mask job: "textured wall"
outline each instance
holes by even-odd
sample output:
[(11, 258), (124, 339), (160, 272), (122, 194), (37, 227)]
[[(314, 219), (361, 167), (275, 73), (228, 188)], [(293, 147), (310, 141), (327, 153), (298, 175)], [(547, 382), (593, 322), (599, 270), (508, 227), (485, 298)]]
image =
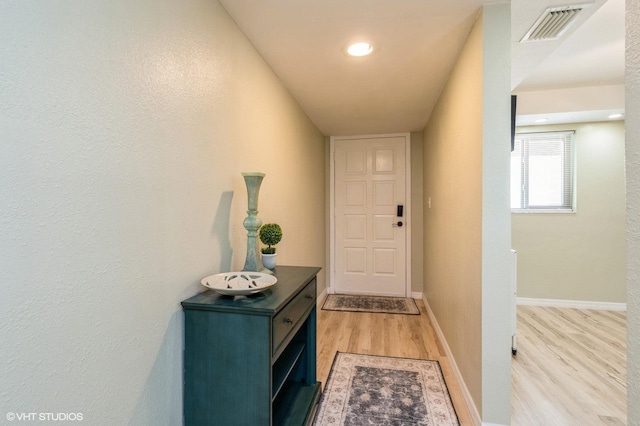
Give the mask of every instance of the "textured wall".
[(539, 214), (517, 213), (512, 214), (513, 246), (518, 252), (518, 293), (519, 297), (621, 303), (626, 302), (625, 253), (625, 155), (624, 150), (625, 142), (624, 121), (601, 123), (587, 123), (519, 128), (517, 132), (536, 132), (570, 130), (576, 130), (576, 186), (577, 211), (571, 214)]
[(324, 139), (218, 3), (210, 0), (162, 1), (59, 1), (53, 2), (0, 1), (0, 130), (2, 149), (0, 160), (0, 272), (3, 284), (0, 305), (0, 419), (8, 412), (83, 412), (83, 425), (130, 424), (176, 425), (182, 422), (182, 314), (179, 301), (201, 290), (199, 280), (206, 275), (243, 266), (247, 236), (241, 224), (246, 214), (246, 191), (239, 172), (259, 170), (267, 173), (260, 196), (260, 218), (281, 223), (285, 235), (279, 247), (279, 263), (324, 266)]
[(626, 162), (627, 196), (627, 301), (628, 313), (627, 332), (628, 356), (627, 360), (628, 372), (628, 425), (640, 425), (640, 359), (640, 3), (636, 0), (626, 0), (626, 7)]

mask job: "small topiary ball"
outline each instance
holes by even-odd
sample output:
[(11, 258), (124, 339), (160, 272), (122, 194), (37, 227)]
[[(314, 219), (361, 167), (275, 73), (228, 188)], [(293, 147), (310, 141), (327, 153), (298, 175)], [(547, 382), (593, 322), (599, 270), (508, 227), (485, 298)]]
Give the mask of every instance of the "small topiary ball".
[(259, 237), (262, 243), (267, 245), (269, 248), (263, 248), (262, 251), (265, 254), (271, 254), (275, 253), (275, 247), (273, 247), (281, 241), (282, 237), (282, 232), (281, 227), (277, 224), (273, 223), (269, 223), (262, 226), (259, 231)]

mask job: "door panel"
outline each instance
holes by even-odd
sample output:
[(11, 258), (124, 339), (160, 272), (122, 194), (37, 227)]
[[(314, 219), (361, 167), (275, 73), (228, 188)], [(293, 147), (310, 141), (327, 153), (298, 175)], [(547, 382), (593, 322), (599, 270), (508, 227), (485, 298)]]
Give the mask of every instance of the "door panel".
[(406, 297), (406, 226), (396, 226), (399, 221), (405, 222), (406, 217), (397, 217), (397, 205), (405, 205), (406, 181), (405, 159), (406, 141), (405, 136), (393, 136), (342, 140), (336, 141), (334, 152), (334, 201), (335, 225), (334, 229), (335, 271), (335, 290), (339, 293), (381, 295)]

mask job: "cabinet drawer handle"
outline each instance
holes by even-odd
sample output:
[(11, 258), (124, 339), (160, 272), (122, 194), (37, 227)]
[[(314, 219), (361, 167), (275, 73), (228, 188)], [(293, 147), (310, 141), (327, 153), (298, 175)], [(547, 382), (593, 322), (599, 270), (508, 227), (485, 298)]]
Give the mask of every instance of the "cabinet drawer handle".
[(313, 295), (308, 294), (304, 296), (306, 297), (305, 298), (310, 300), (314, 298)]
[(284, 318), (283, 322), (288, 324), (292, 324), (293, 322), (293, 320), (289, 318)]

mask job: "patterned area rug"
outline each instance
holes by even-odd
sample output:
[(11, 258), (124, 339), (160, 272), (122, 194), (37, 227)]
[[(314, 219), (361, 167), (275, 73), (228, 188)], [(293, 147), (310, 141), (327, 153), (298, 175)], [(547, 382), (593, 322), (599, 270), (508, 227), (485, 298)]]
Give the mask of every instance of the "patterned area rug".
[(330, 294), (324, 302), (322, 309), (336, 311), (364, 312), (377, 313), (404, 314), (417, 315), (421, 314), (414, 299), (407, 298), (371, 296), (347, 295), (340, 295)]
[(438, 361), (351, 354), (337, 352), (322, 397), (314, 426), (337, 425), (353, 426), (362, 425), (389, 426), (393, 425), (438, 426), (458, 426), (459, 422), (451, 401)]

